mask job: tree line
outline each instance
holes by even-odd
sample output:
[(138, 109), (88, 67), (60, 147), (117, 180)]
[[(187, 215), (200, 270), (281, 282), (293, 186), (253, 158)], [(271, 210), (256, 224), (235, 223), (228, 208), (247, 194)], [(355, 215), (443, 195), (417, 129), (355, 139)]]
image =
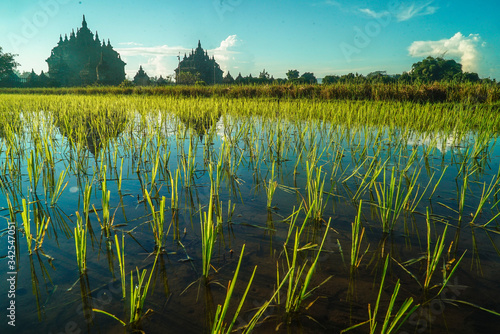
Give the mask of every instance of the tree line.
[[(452, 59), (446, 59), (442, 57), (434, 57), (430, 56), (413, 64), (410, 70), (401, 74), (391, 75), (384, 71), (375, 71), (366, 75), (350, 73), (345, 75), (327, 75), (321, 80), (322, 84), (353, 83), (400, 83), (409, 84), (418, 83), (449, 82), (464, 83), (468, 82), (496, 84), (496, 79), (485, 78), (481, 79), (477, 73), (463, 72), (461, 64)], [(0, 46), (0, 87), (51, 87), (50, 77), (42, 71), (39, 76), (34, 72), (20, 76), (16, 69), (19, 65), (15, 60), (16, 55), (9, 53), (4, 53)], [(318, 80), (312, 71), (301, 74), (297, 69), (288, 70), (285, 78), (275, 78), (264, 69), (258, 76), (249, 75), (244, 77), (239, 73), (237, 77), (233, 78), (229, 71), (223, 78), (223, 84), (230, 85), (282, 84), (286, 83), (299, 84), (317, 84)], [(195, 74), (179, 76), (179, 84), (190, 85), (204, 85), (205, 83), (199, 80)], [(161, 78), (148, 78), (146, 85), (173, 85), (175, 81), (169, 76), (165, 79)], [(131, 81), (126, 80), (121, 86), (142, 86), (137, 80)]]

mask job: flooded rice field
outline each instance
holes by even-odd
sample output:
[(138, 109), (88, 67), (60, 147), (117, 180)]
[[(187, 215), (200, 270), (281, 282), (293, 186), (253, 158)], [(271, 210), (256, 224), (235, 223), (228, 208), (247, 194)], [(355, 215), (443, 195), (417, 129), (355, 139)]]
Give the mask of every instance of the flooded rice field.
[[(3, 319), (0, 331), (22, 333), (224, 333), (228, 332), (285, 333), (436, 333), (494, 333), (500, 325), (500, 229), (500, 155), (495, 128), (482, 127), (461, 116), (469, 111), (448, 106), (413, 105), (411, 112), (421, 115), (413, 124), (402, 110), (408, 106), (362, 102), (329, 103), (239, 100), (84, 97), (37, 97), (10, 98), (0, 105), (2, 116), (0, 127), (0, 223)], [(446, 124), (437, 124), (431, 118), (448, 110), (456, 115)], [(8, 322), (12, 300), (15, 306), (15, 329)], [(402, 119), (391, 121), (391, 107), (400, 109)], [(344, 117), (343, 112), (357, 115), (356, 119)]]

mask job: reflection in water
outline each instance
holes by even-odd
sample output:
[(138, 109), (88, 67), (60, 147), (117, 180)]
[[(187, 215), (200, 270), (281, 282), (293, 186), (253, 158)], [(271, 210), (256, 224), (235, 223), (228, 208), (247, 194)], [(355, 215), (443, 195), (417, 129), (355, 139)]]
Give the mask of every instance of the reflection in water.
[(63, 136), (69, 139), (70, 144), (78, 148), (86, 147), (89, 152), (96, 158), (100, 155), (100, 151), (107, 146), (110, 140), (119, 136), (127, 126), (128, 122), (128, 114), (120, 111), (106, 111), (102, 113), (94, 113), (88, 114), (84, 111), (76, 115), (71, 115), (71, 117), (66, 114), (58, 113), (54, 115), (56, 125)]
[(196, 133), (199, 138), (200, 142), (203, 141), (203, 137), (210, 132), (210, 130), (214, 125), (218, 123), (218, 122), (221, 117), (221, 113), (220, 110), (217, 114), (213, 114), (204, 112), (199, 112), (201, 113), (192, 115), (181, 114), (178, 119), (188, 128), (192, 130)]
[[(52, 263), (54, 259), (50, 256), (46, 255), (41, 249), (29, 255), (32, 289), (34, 297), (35, 296), (38, 318), (41, 321), (43, 316), (45, 307), (50, 301), (50, 298), (57, 288), (58, 285), (54, 286), (51, 278), (50, 273), (47, 269), (43, 261), (44, 257), (48, 259), (48, 263), (53, 270), (56, 270)], [(35, 265), (35, 261), (38, 262), (41, 273), (44, 282), (40, 282)], [(43, 296), (47, 296), (45, 300), (42, 299), (42, 290), (40, 290), (40, 287), (45, 287)], [(35, 260), (33, 257), (36, 255)]]
[(87, 273), (85, 273), (80, 275), (79, 281), (80, 285), (80, 293), (82, 304), (82, 312), (85, 322), (87, 325), (87, 332), (91, 331), (94, 321), (94, 317), (95, 317), (93, 309), (94, 309), (93, 304), (92, 290), (91, 290)]

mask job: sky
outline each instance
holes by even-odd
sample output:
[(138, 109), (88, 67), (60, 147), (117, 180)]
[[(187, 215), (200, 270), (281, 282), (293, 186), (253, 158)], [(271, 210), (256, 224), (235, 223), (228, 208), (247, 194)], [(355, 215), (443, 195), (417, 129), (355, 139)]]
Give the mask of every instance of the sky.
[(287, 70), (296, 69), (301, 73), (312, 72), (319, 78), (326, 76), (353, 73), (367, 74), (374, 71), (386, 71), (389, 75), (411, 70), (411, 65), (430, 55), (453, 59), (462, 64), (464, 71), (477, 72), (480, 77), (500, 80), (500, 1), (494, 0), (472, 2), (459, 0), (451, 1), (428, 0), (424, 1), (394, 1), (272, 0), (104, 0), (0, 0), (0, 46), (4, 52), (18, 54), (19, 71), (48, 72), (46, 60), (57, 43), (60, 35), (69, 34), (81, 26), (84, 14), (90, 31), (99, 33), (100, 39), (108, 39), (127, 64), (125, 69), (128, 77), (132, 79), (141, 64), (149, 76), (167, 76), (173, 74), (178, 62), (177, 55), (191, 52), (200, 40), (203, 48), (216, 58), (222, 69), (235, 77), (239, 74), (258, 76), (264, 69), (275, 78), (285, 78)]

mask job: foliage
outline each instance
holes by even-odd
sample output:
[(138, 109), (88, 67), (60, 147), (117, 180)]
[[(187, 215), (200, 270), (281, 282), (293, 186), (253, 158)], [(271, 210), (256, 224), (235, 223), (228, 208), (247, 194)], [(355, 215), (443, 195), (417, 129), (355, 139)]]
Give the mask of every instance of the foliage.
[(117, 87), (122, 88), (127, 88), (134, 87), (134, 83), (131, 81), (126, 79)]
[(317, 80), (313, 73), (309, 72), (304, 72), (300, 77), (302, 83), (313, 84), (317, 83)]
[(290, 70), (286, 73), (288, 80), (298, 79), (299, 77), (299, 71), (297, 70)]
[(451, 59), (450, 60), (446, 60), (440, 57), (436, 58), (429, 56), (423, 60), (412, 65), (411, 76), (415, 79), (426, 82), (440, 81), (443, 80), (451, 81), (456, 75), (460, 75), (462, 72), (462, 65)]
[(3, 53), (2, 48), (1, 46), (0, 48), (0, 81), (7, 80), (14, 74), (14, 70), (20, 65), (14, 59), (17, 55), (9, 53)]
[(200, 81), (200, 75), (198, 72), (194, 73), (192, 73), (188, 71), (181, 71), (178, 75), (177, 80), (177, 84), (186, 85), (193, 85), (197, 82)]

